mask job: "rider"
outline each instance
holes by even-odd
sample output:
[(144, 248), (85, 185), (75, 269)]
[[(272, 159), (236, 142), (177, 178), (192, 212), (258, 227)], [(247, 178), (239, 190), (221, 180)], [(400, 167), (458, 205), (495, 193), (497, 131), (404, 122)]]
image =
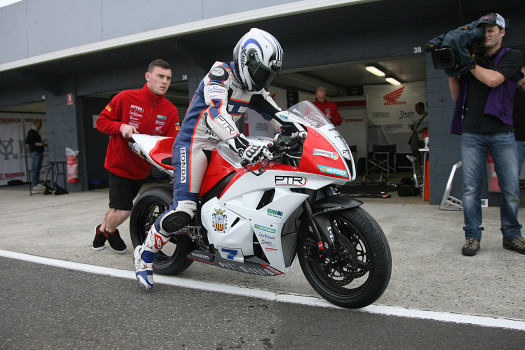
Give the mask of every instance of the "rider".
[(233, 51), (233, 63), (216, 62), (200, 83), (195, 93), (173, 147), (174, 183), (173, 200), (169, 207), (155, 222), (150, 229), (144, 243), (134, 250), (134, 260), (137, 279), (142, 287), (148, 289), (153, 286), (153, 269), (152, 265), (155, 255), (169, 240), (171, 235), (189, 224), (197, 209), (197, 202), (201, 185), (208, 163), (206, 152), (212, 151), (216, 144), (222, 140), (242, 158), (254, 164), (262, 160), (264, 148), (249, 142), (234, 124), (250, 107), (261, 114), (278, 131), (281, 125), (274, 115), (280, 110), (266, 90), (282, 66), (283, 51), (278, 41), (269, 33), (254, 27), (238, 41)]

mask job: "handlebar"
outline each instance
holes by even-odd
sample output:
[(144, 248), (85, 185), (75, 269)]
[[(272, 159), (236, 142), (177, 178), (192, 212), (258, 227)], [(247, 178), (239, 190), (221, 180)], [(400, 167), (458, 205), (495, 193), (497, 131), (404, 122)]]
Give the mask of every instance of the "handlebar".
[(295, 136), (283, 136), (282, 134), (278, 134), (274, 140), (274, 141), (270, 143), (265, 146), (273, 157), (267, 157), (267, 154), (265, 154), (266, 160), (261, 166), (258, 170), (254, 171), (247, 166), (251, 163), (245, 159), (240, 162), (241, 166), (246, 170), (254, 175), (259, 176), (265, 172), (266, 165), (273, 161), (283, 157), (296, 158), (300, 158), (300, 154), (297, 154), (302, 150), (302, 146), (303, 142), (306, 137), (306, 132), (302, 132)]

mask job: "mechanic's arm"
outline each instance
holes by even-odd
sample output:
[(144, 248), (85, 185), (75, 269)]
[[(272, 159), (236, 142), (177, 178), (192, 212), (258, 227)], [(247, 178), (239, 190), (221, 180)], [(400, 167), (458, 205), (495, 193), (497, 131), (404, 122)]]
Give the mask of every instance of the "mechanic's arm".
[(120, 108), (121, 104), (119, 94), (112, 99), (112, 100), (102, 111), (97, 119), (96, 124), (97, 130), (103, 133), (108, 134), (120, 134), (126, 138), (131, 138), (132, 134), (138, 133), (138, 130), (133, 126), (125, 124), (121, 121), (121, 113)]
[(489, 69), (476, 65), (470, 71), (478, 80), (486, 85), (491, 88), (497, 87), (505, 81), (504, 75), (499, 72), (492, 69)]

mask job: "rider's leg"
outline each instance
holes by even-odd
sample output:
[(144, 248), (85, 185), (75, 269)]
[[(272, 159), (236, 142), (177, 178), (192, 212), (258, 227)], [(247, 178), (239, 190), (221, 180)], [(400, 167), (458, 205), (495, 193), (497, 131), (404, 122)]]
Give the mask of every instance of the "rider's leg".
[(136, 275), (136, 277), (140, 285), (147, 289), (153, 288), (153, 263), (156, 253), (169, 241), (170, 237), (159, 233), (156, 229), (154, 224), (152, 225), (143, 244), (136, 247), (134, 251), (134, 260)]
[[(179, 146), (177, 139), (175, 143), (173, 151), (174, 167), (174, 183), (173, 200), (167, 211), (162, 214), (155, 222), (150, 229), (143, 245), (136, 248), (134, 252), (134, 259), (137, 279), (142, 286), (149, 290), (153, 285), (153, 261), (157, 252), (169, 241), (170, 236), (189, 224), (196, 211), (196, 204), (200, 187), (207, 165), (207, 160), (206, 156), (201, 149), (195, 149), (190, 156), (189, 147), (184, 146), (183, 141)], [(192, 185), (198, 185), (197, 189), (192, 193), (189, 184), (195, 181)], [(192, 158), (191, 166), (188, 166), (188, 160)], [(198, 175), (190, 179), (192, 173)]]

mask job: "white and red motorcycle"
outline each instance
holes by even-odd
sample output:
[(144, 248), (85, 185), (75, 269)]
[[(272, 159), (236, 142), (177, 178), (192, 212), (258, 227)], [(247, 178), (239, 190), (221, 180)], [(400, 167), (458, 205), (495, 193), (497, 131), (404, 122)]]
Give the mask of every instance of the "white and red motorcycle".
[[(254, 142), (268, 145), (273, 157), (255, 166), (242, 164), (240, 159), (225, 143), (219, 143), (212, 153), (201, 189), (197, 212), (191, 224), (176, 234), (157, 256), (154, 262), (154, 272), (161, 274), (176, 274), (186, 269), (195, 261), (252, 274), (274, 276), (290, 272), (297, 257), (303, 272), (311, 286), (324, 298), (334, 304), (348, 308), (364, 307), (376, 301), (386, 289), (391, 275), (391, 254), (387, 240), (380, 226), (361, 206), (362, 202), (338, 193), (337, 186), (355, 179), (355, 166), (349, 147), (331, 122), (311, 103), (304, 101), (277, 115), (285, 122), (300, 123), (307, 130), (301, 136), (285, 136), (286, 130), (272, 139), (250, 138)], [(142, 244), (150, 227), (172, 200), (172, 187), (167, 185), (153, 187), (143, 192), (135, 202), (130, 219), (130, 229), (133, 246)], [(159, 169), (174, 177), (171, 162), (173, 138), (138, 135), (133, 136), (135, 143), (130, 145), (132, 149)]]

